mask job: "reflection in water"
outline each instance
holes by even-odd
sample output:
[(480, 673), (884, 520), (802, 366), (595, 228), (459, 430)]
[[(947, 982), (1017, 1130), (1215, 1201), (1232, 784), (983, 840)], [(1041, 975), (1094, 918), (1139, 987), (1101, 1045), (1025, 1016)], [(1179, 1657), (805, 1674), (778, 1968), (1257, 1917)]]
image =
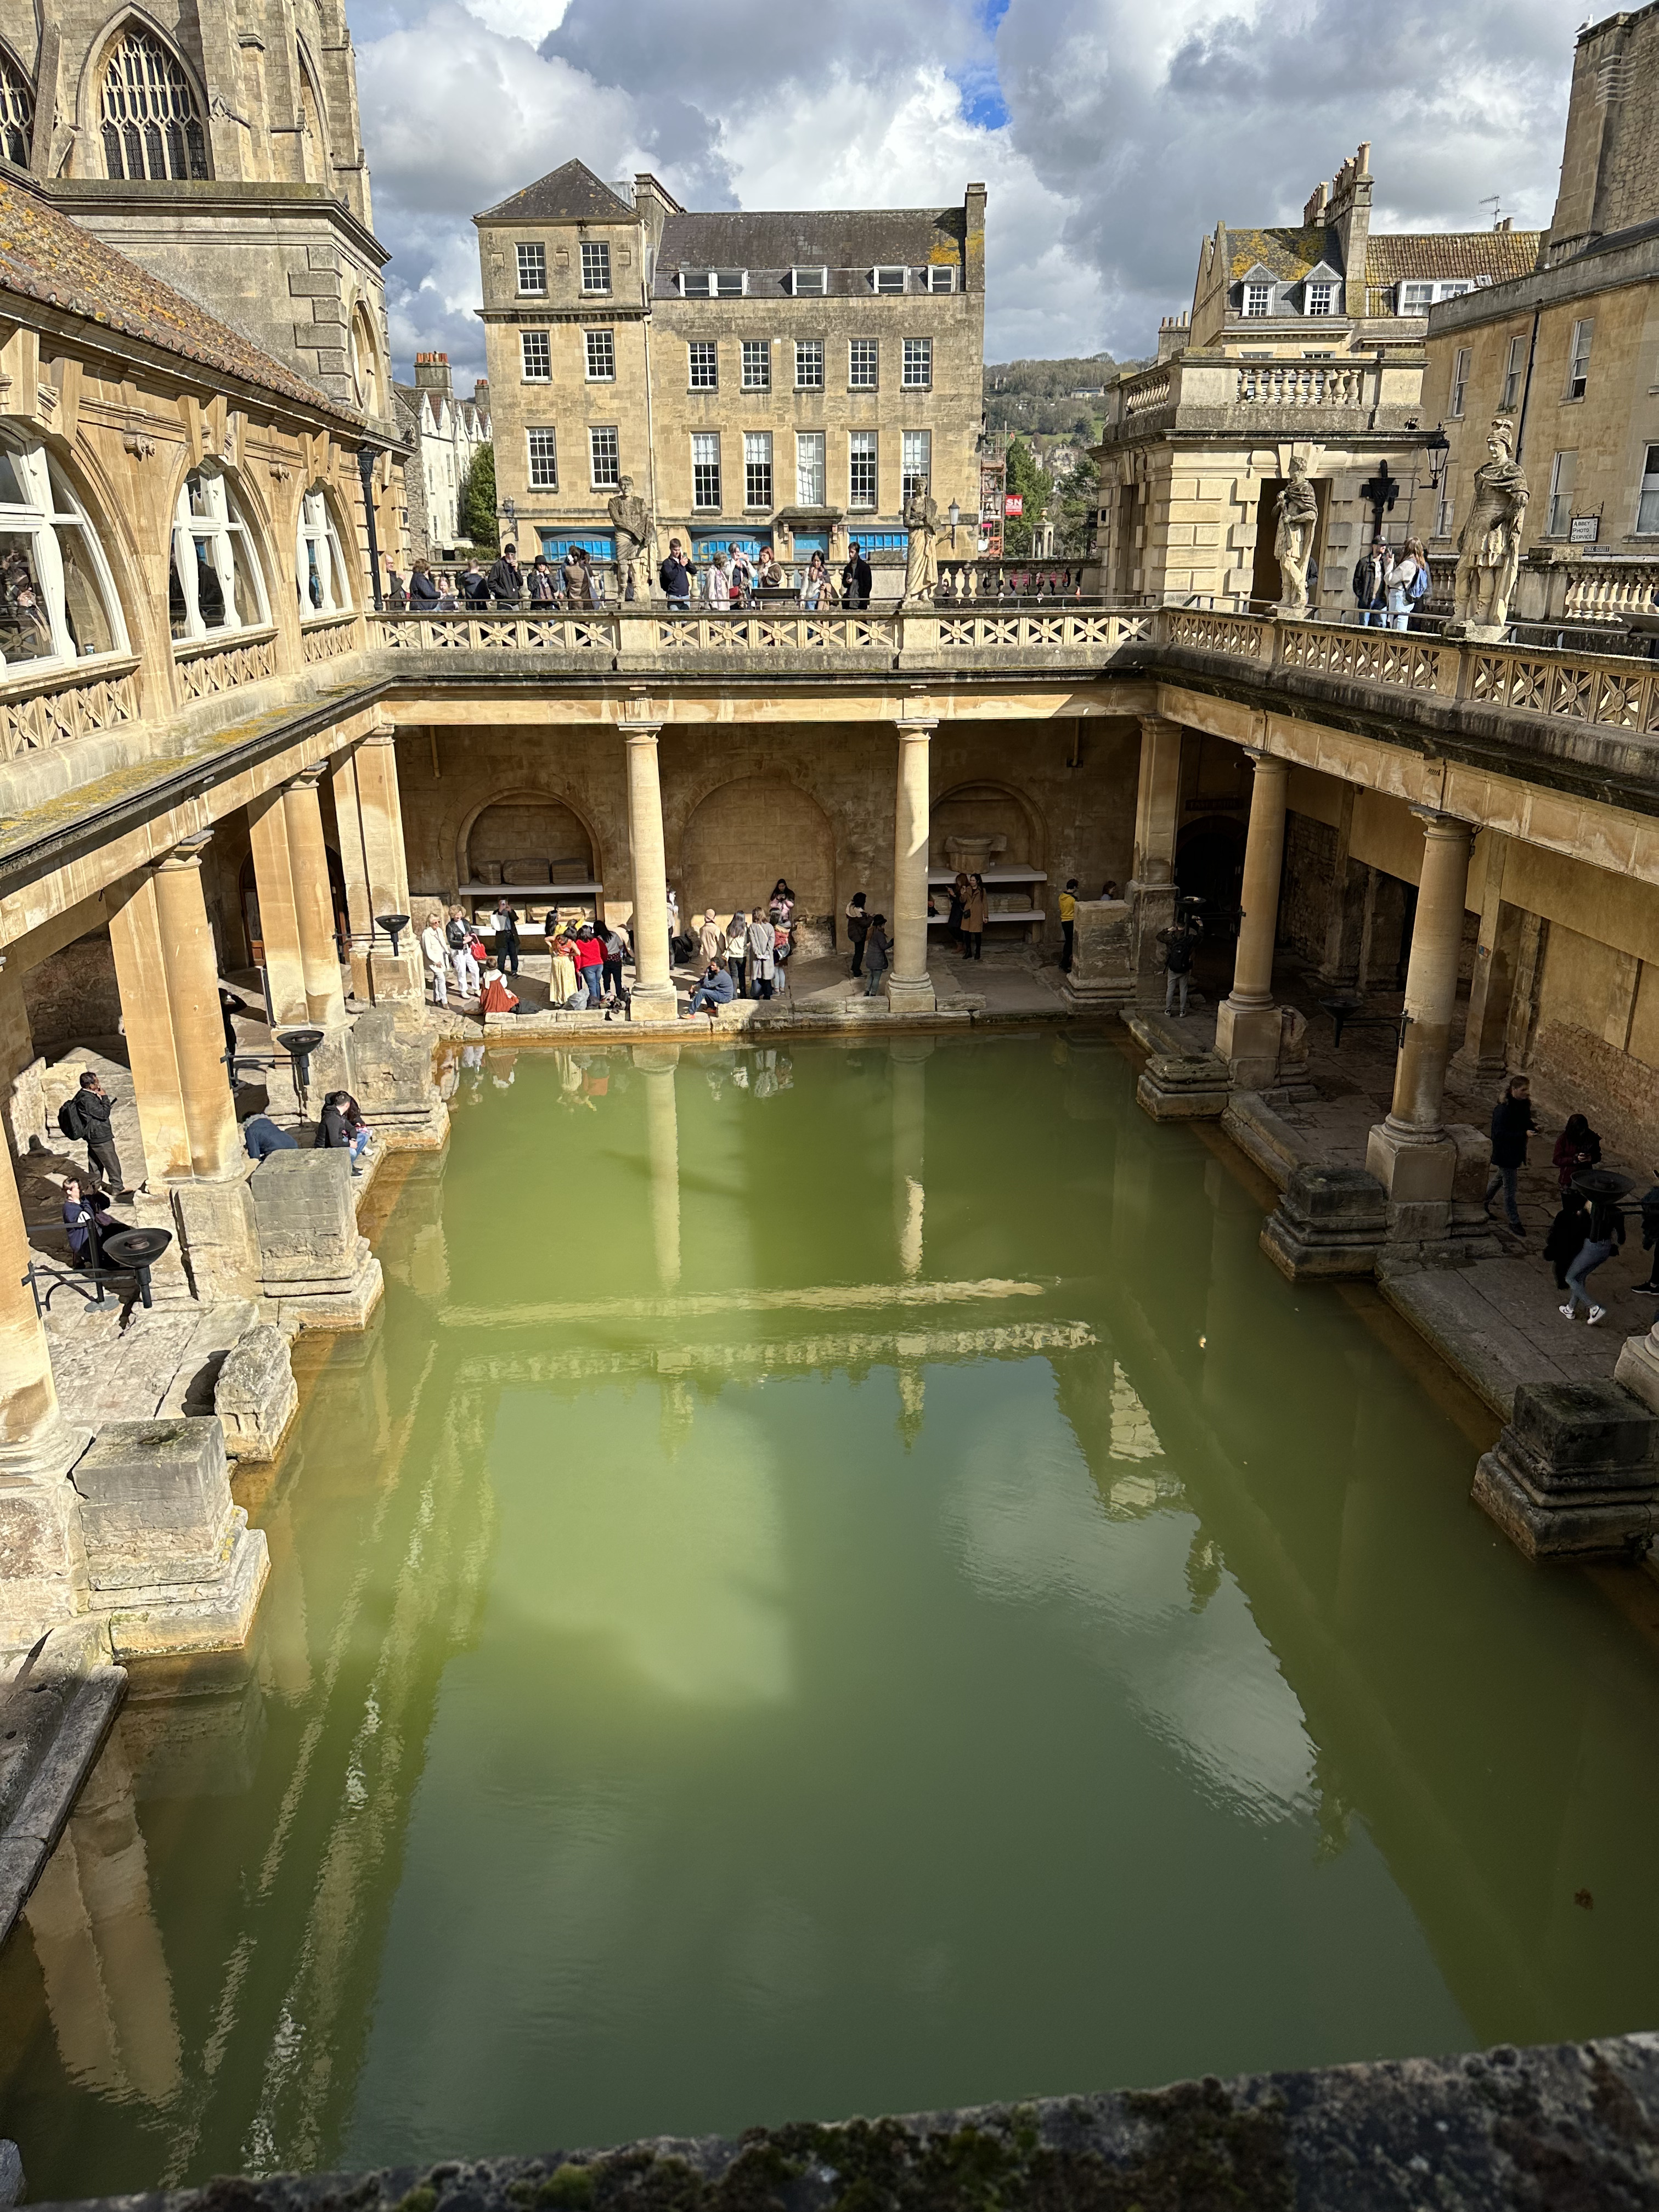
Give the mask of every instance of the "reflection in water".
[(1372, 1303), (1283, 1285), (1258, 1254), (1259, 1210), (1191, 1135), (1140, 1118), (1122, 1058), (1079, 1036), (763, 1052), (455, 1054), (450, 1152), (395, 1163), (369, 1194), (388, 1298), (365, 1335), (300, 1344), (307, 1401), (284, 1459), (237, 1482), (271, 1541), (272, 1579), (246, 1654), (139, 1674), (103, 1763), (0, 1967), (0, 2100), (41, 2195), (741, 2124), (797, 2113), (923, 2106), (1044, 2088), (1617, 2030), (1648, 2018), (1659, 1943), (1645, 1840), (1659, 1817), (1659, 1674), (1652, 1654), (1587, 1579), (1528, 1573), (1467, 1504), (1473, 1443), (1395, 1362)]

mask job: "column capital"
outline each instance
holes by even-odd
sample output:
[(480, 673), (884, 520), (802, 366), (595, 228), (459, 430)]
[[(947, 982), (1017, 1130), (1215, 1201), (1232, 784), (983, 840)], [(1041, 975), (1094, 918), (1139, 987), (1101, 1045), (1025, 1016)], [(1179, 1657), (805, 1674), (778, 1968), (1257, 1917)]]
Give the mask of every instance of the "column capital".
[(1240, 748), (1252, 762), (1256, 774), (1271, 769), (1287, 775), (1291, 763), (1283, 757), (1273, 754), (1261, 747), (1246, 744)]
[(662, 721), (619, 721), (616, 726), (620, 734), (630, 744), (655, 743), (663, 726)]
[(1411, 806), (1411, 813), (1424, 824), (1425, 837), (1453, 838), (1461, 836), (1472, 841), (1477, 833), (1476, 825), (1457, 816), (1445, 812), (1426, 805)]
[(284, 790), (308, 789), (315, 792), (330, 771), (330, 762), (326, 760), (309, 766), (287, 779), (283, 787)]
[(901, 738), (911, 737), (928, 739), (939, 726), (938, 718), (901, 716), (895, 717), (895, 726)]
[(213, 834), (211, 830), (198, 833), (181, 842), (152, 865), (157, 872), (179, 871), (200, 867)]

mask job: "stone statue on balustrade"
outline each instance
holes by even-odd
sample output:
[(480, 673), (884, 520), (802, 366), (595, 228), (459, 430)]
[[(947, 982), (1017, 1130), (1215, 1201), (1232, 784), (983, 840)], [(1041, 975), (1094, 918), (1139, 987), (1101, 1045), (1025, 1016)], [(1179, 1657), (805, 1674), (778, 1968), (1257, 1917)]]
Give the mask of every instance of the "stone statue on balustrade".
[(902, 512), (907, 532), (907, 556), (903, 604), (912, 605), (930, 599), (936, 581), (934, 548), (938, 523), (938, 505), (929, 495), (929, 478), (921, 476)]
[(641, 571), (653, 533), (653, 520), (647, 501), (633, 494), (631, 477), (623, 477), (617, 492), (607, 501), (607, 509), (616, 536), (616, 556), (619, 599), (630, 601), (639, 596), (643, 582)]
[(1500, 641), (1506, 628), (1509, 600), (1516, 580), (1528, 489), (1526, 475), (1515, 459), (1516, 428), (1510, 417), (1495, 417), (1487, 438), (1489, 460), (1474, 473), (1473, 502), (1457, 541), (1454, 618), (1447, 635), (1488, 643)]
[(1307, 478), (1307, 463), (1301, 456), (1291, 458), (1289, 479), (1277, 502), (1274, 554), (1281, 573), (1281, 595), (1277, 611), (1285, 616), (1306, 616), (1309, 605), (1307, 574), (1318, 517), (1317, 496)]

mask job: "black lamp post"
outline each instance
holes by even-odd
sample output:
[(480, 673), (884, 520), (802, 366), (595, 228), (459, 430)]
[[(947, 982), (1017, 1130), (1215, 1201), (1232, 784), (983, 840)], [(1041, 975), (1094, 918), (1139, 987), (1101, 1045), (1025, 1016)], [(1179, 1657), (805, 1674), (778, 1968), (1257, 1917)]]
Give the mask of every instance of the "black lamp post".
[(100, 1249), (102, 1261), (121, 1270), (131, 1270), (137, 1280), (142, 1305), (146, 1309), (152, 1307), (150, 1267), (173, 1242), (171, 1232), (159, 1228), (141, 1227), (115, 1231), (101, 1238)]
[(1450, 448), (1450, 442), (1444, 432), (1443, 425), (1437, 425), (1435, 429), (1424, 436), (1424, 446), (1428, 463), (1430, 487), (1437, 491), (1444, 481)]
[(411, 918), (406, 915), (392, 915), (374, 917), (376, 926), (386, 931), (391, 939), (392, 956), (395, 960), (398, 956), (398, 940), (401, 931), (409, 926)]
[(324, 1040), (324, 1031), (313, 1029), (298, 1029), (277, 1035), (276, 1041), (290, 1054), (294, 1082), (302, 1121), (310, 1119), (307, 1109), (311, 1054)]

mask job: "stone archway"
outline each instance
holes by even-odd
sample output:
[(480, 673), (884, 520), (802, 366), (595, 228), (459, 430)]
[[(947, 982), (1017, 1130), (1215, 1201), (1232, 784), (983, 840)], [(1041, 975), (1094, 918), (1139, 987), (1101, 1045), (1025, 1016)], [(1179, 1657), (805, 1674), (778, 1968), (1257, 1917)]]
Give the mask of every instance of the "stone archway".
[(536, 884), (599, 881), (598, 842), (586, 821), (566, 799), (546, 791), (520, 789), (498, 793), (466, 816), (457, 837), (457, 884)]
[(954, 836), (1003, 840), (989, 866), (1025, 866), (1036, 869), (1043, 869), (1046, 841), (1042, 823), (1029, 799), (1013, 787), (991, 781), (979, 780), (953, 787), (933, 800), (930, 808), (928, 865), (933, 872), (953, 865), (945, 848)]
[(796, 895), (798, 940), (803, 952), (829, 952), (836, 899), (835, 839), (831, 823), (816, 800), (797, 786), (775, 777), (749, 776), (719, 786), (702, 800), (688, 819), (682, 840), (678, 884), (682, 915), (688, 924), (711, 905), (725, 922), (738, 907), (750, 910), (765, 902), (779, 876), (787, 878)]

